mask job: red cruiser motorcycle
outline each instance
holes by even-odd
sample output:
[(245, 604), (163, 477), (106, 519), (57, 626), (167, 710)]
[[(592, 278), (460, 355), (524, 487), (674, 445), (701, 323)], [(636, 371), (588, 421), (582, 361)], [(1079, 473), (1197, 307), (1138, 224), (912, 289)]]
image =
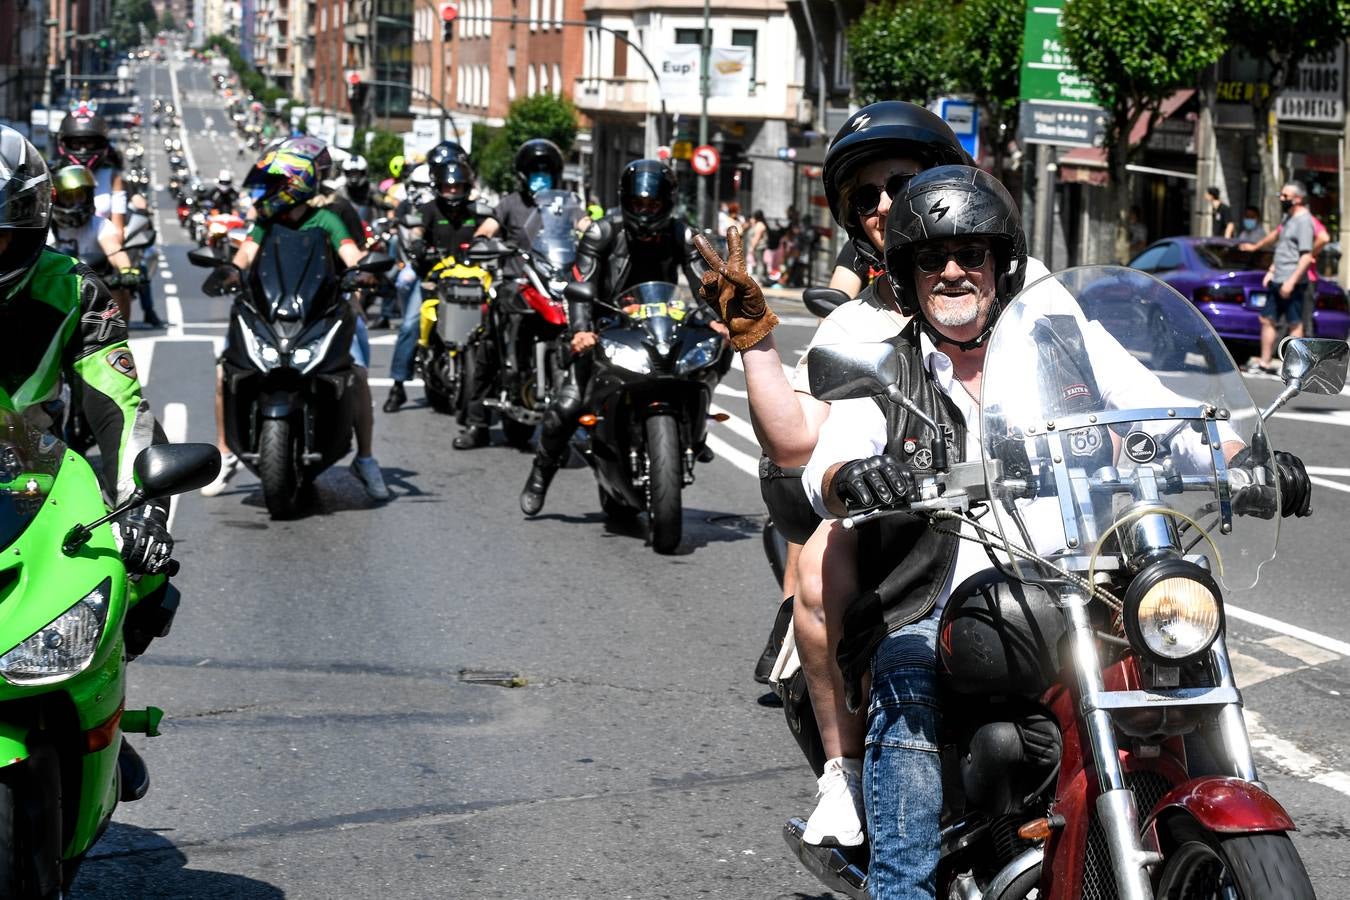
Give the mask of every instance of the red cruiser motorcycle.
[[(982, 459), (946, 465), (947, 446), (938, 438), (917, 452), (933, 454), (935, 474), (922, 480), (920, 501), (855, 516), (845, 527), (896, 514), (925, 516), (931, 526), (983, 544), (993, 568), (956, 588), (941, 614), (937, 651), (943, 715), (944, 814), (937, 896), (957, 900), (1106, 898), (1250, 900), (1314, 898), (1313, 888), (1289, 836), (1295, 824), (1258, 777), (1225, 642), (1224, 596), (1254, 587), (1260, 566), (1274, 557), (1280, 522), (1278, 483), (1263, 421), (1297, 392), (1337, 394), (1344, 385), (1350, 349), (1343, 340), (1288, 340), (1283, 349), (1285, 390), (1268, 409), (1258, 412), (1231, 357), (1201, 314), (1174, 290), (1140, 271), (1096, 266), (1048, 276), (1025, 289), (1002, 314), (987, 349), (979, 423)], [(829, 401), (886, 394), (937, 435), (939, 430), (898, 390), (899, 362), (888, 343), (814, 348), (809, 361), (813, 394)], [(866, 897), (866, 857), (801, 843), (803, 821), (793, 819), (784, 837), (803, 864), (836, 892)], [(1145, 326), (1157, 316), (1171, 326), (1167, 336)]]

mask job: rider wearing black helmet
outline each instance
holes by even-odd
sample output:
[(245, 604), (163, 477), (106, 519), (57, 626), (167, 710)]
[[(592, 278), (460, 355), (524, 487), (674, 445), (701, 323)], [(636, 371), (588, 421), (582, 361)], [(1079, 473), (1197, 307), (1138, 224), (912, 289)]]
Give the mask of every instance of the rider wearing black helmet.
[[(819, 785), (820, 802), (808, 820), (806, 842), (858, 845), (864, 841), (860, 776), (864, 737), (861, 717), (851, 715), (843, 703), (841, 677), (832, 655), (844, 606), (852, 592), (846, 578), (832, 578), (830, 599), (825, 597), (822, 573), (828, 555), (832, 574), (853, 571), (853, 534), (821, 522), (803, 494), (800, 477), (831, 407), (810, 395), (804, 364), (787, 377), (771, 331), (776, 319), (764, 303), (758, 287), (732, 259), (722, 278), (705, 277), (707, 300), (719, 303), (744, 363), (749, 404), (766, 457), (761, 463), (761, 489), (773, 519), (790, 542), (785, 591), (794, 596), (793, 630), (811, 703), (788, 711), (802, 723), (817, 722), (822, 747), (808, 751), (827, 760)], [(831, 214), (848, 235), (857, 255), (879, 269), (883, 265), (884, 227), (893, 199), (915, 174), (935, 165), (970, 161), (955, 135), (942, 119), (923, 107), (900, 101), (882, 101), (861, 108), (846, 120), (827, 149), (822, 176)], [(898, 333), (907, 321), (884, 278), (878, 278), (822, 321), (810, 345), (880, 340)], [(766, 654), (755, 671), (765, 680), (774, 654)], [(709, 253), (708, 262), (716, 268), (722, 263)]]
[(403, 383), (411, 378), (420, 320), (421, 282), (431, 268), (445, 257), (461, 255), (471, 242), (475, 231), (492, 213), (491, 208), (470, 199), (473, 188), (473, 171), (466, 161), (450, 155), (440, 156), (441, 161), (429, 164), (435, 197), (418, 208), (417, 213), (422, 225), (408, 229), (414, 243), (409, 249), (415, 264), (417, 281), (405, 301), (405, 309), (391, 364), (392, 387), (383, 407), (385, 412), (396, 412), (407, 399)]
[[(658, 160), (639, 160), (627, 164), (620, 177), (620, 210), (590, 224), (579, 242), (573, 276), (596, 285), (596, 301), (609, 305), (626, 288), (649, 281), (678, 282), (682, 273), (696, 297), (703, 267), (692, 242), (692, 231), (686, 223), (674, 217), (675, 178), (668, 168)], [(598, 339), (591, 326), (593, 312), (587, 305), (569, 305), (569, 325), (574, 358), (566, 380), (544, 415), (536, 456), (520, 498), (521, 510), (530, 517), (541, 511), (549, 485), (566, 455), (568, 438), (582, 408), (590, 371), (589, 351)]]
[[(530, 247), (539, 221), (536, 211), (535, 195), (544, 191), (561, 189), (563, 157), (558, 145), (546, 139), (536, 138), (524, 142), (517, 151), (513, 162), (518, 184), (517, 190), (503, 196), (491, 216), (478, 227), (474, 237), (500, 237), (509, 243), (521, 247)], [(486, 446), (488, 442), (489, 411), (483, 402), (491, 391), (500, 365), (491, 334), (472, 347), (466, 390), (468, 397), (463, 431), (452, 442), (453, 448), (463, 450)], [(515, 296), (513, 278), (521, 272), (518, 261), (508, 258), (504, 262), (497, 303), (508, 315), (525, 311), (522, 302)]]

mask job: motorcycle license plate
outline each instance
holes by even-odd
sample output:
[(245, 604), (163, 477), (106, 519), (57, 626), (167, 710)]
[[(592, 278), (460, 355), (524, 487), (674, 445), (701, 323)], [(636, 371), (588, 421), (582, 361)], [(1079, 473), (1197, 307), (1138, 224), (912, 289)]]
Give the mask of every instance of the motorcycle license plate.
[(634, 318), (642, 319), (667, 316), (677, 321), (681, 320), (685, 315), (685, 304), (681, 301), (674, 301), (670, 303), (662, 302), (641, 304), (628, 307), (625, 311)]
[(1249, 309), (1260, 311), (1264, 310), (1267, 304), (1269, 295), (1261, 290), (1249, 293), (1247, 305)]

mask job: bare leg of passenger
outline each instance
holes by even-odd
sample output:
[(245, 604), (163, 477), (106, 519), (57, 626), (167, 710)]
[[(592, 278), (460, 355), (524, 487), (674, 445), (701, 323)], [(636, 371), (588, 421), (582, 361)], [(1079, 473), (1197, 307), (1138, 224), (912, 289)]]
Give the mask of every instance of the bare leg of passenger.
[(794, 635), (827, 758), (839, 757), (862, 758), (865, 733), (865, 709), (856, 714), (849, 714), (844, 703), (842, 675), (836, 661), (835, 653), (842, 628), (843, 613), (856, 591), (856, 538), (835, 521), (826, 521), (820, 526), (802, 550), (797, 568), (797, 598), (794, 608)]

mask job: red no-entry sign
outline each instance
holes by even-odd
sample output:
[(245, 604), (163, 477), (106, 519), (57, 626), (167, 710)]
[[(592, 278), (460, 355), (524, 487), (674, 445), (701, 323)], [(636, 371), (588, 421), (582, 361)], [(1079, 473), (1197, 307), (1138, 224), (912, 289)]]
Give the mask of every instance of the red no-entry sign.
[(720, 155), (714, 146), (708, 145), (701, 145), (694, 149), (691, 159), (691, 165), (695, 173), (699, 175), (710, 175), (716, 172), (720, 164)]

